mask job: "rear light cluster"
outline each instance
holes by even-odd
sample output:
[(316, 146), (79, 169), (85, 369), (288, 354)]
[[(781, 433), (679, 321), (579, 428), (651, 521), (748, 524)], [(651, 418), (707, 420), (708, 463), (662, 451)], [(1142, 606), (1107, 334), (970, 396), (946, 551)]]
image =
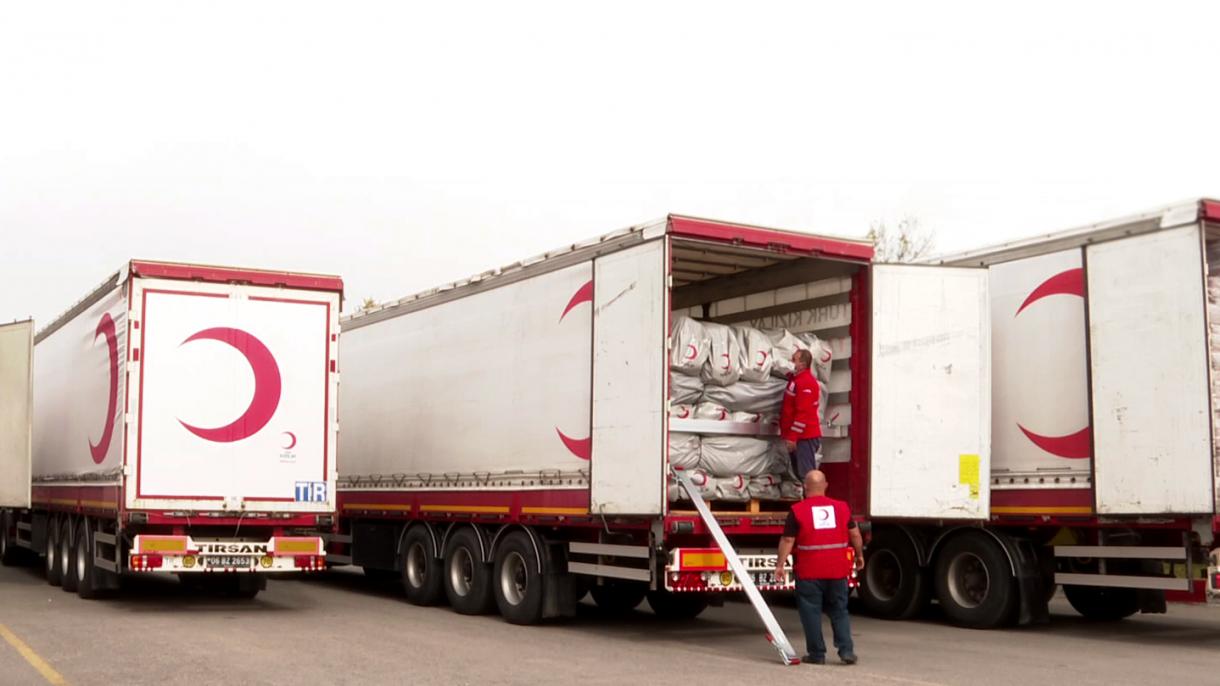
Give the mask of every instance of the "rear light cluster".
[(675, 591), (698, 591), (707, 590), (708, 585), (704, 572), (670, 572), (670, 588)]
[(293, 558), (295, 567), (306, 571), (317, 570), (321, 570), (325, 568), (325, 557), (321, 555), (300, 555)]
[(161, 568), (163, 565), (163, 556), (159, 554), (134, 554), (130, 556), (130, 562), (129, 566), (132, 571), (149, 571)]

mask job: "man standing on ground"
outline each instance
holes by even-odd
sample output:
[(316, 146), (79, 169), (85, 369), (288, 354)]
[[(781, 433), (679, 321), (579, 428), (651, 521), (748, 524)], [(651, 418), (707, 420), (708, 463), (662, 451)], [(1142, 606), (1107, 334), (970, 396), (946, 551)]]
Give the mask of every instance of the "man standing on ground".
[(854, 550), (854, 566), (858, 570), (864, 566), (862, 537), (846, 503), (826, 496), (827, 482), (824, 473), (815, 469), (808, 473), (804, 482), (806, 498), (792, 506), (779, 545), (775, 576), (778, 583), (785, 584), (787, 559), (796, 547), (794, 568), (798, 609), (806, 639), (807, 653), (802, 660), (815, 664), (824, 664), (826, 651), (821, 620), (823, 605), (831, 619), (835, 647), (842, 662), (849, 665), (857, 663), (850, 631), (850, 621), (847, 606), (849, 592), (848, 579), (853, 567), (853, 558), (849, 551)]
[(812, 355), (809, 350), (799, 349), (793, 353), (792, 360), (796, 371), (790, 375), (783, 400), (780, 421), (780, 433), (788, 449), (793, 470), (798, 479), (803, 482), (810, 471), (818, 468), (817, 455), (821, 442), (821, 428), (818, 416), (818, 408), (820, 400), (820, 388), (810, 369), (812, 364)]

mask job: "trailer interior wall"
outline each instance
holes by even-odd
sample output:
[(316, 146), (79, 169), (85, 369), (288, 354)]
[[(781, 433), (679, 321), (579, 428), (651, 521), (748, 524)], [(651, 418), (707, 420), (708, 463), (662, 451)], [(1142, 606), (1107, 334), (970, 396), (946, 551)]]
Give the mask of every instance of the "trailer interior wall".
[(0, 325), (0, 507), (30, 507), (30, 472), (32, 401), (32, 373), (33, 323), (29, 320)]

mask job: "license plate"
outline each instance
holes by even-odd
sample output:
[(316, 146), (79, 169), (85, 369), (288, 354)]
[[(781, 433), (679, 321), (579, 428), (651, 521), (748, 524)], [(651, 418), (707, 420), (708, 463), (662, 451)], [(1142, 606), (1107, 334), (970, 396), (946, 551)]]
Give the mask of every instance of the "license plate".
[(211, 568), (246, 568), (252, 566), (255, 558), (247, 556), (207, 556), (203, 558), (204, 566)]
[(754, 572), (754, 583), (757, 585), (774, 585), (776, 584), (774, 572)]

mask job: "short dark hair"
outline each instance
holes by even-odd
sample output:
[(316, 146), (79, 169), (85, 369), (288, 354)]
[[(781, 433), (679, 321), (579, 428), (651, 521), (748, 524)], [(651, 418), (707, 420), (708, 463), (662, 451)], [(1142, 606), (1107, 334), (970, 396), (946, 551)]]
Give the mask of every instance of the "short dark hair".
[(812, 354), (809, 350), (803, 349), (797, 349), (794, 354), (794, 358), (802, 364), (808, 367), (811, 367), (813, 358)]

